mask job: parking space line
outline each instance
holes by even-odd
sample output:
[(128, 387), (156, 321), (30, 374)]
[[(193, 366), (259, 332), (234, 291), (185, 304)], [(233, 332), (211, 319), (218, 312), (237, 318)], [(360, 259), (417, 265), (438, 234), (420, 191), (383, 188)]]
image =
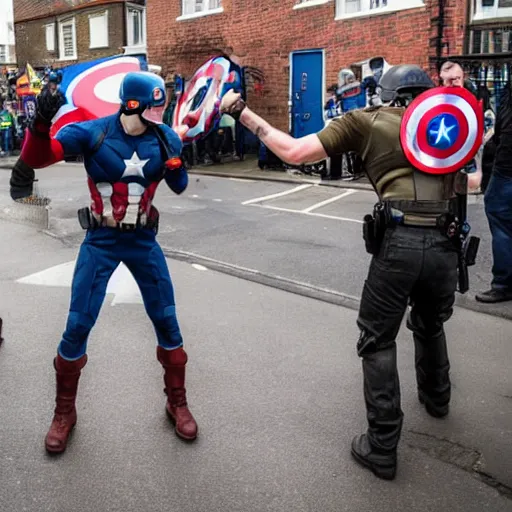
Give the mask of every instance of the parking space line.
[(309, 184), (304, 184), (299, 186), (292, 189), (287, 190), (283, 192), (273, 194), (257, 198), (242, 202), (242, 205), (248, 205), (261, 202), (280, 197), (285, 196), (311, 187), (315, 185)]
[(261, 208), (266, 209), (284, 212), (300, 214), (304, 215), (324, 218), (328, 219), (337, 220), (355, 223), (363, 224), (363, 221), (355, 219), (335, 216), (329, 215), (310, 212), (306, 212), (301, 210), (296, 210), (274, 206), (266, 205), (253, 204), (252, 206)]
[(304, 213), (308, 213), (327, 205), (332, 203), (338, 200), (356, 193), (356, 190), (352, 189), (350, 189), (345, 192), (344, 193), (326, 200), (313, 205), (301, 211)]

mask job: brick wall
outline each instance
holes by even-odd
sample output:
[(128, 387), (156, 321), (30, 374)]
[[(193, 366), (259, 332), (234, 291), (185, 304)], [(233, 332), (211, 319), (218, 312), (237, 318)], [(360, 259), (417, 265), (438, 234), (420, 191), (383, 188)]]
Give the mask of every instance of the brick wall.
[[(79, 61), (83, 61), (121, 53), (125, 44), (125, 20), (123, 4), (112, 4), (106, 6), (80, 10), (69, 14), (75, 17), (77, 44), (77, 61), (60, 61), (58, 47), (58, 28), (55, 16), (31, 21), (16, 23), (15, 28), (17, 62), (21, 66), (28, 62), (35, 67), (42, 67), (50, 64), (56, 67), (65, 66)], [(107, 9), (109, 13), (109, 48), (90, 49), (89, 19), (89, 15), (96, 12), (104, 12)], [(56, 22), (55, 35), (56, 33), (55, 52), (47, 52), (46, 47), (45, 25), (52, 23)]]
[[(152, 63), (162, 65), (164, 74), (174, 72), (189, 76), (209, 57), (222, 52), (238, 59), (242, 65), (258, 67), (265, 73), (265, 92), (263, 97), (249, 96), (250, 104), (262, 115), (282, 129), (288, 129), (289, 69), (289, 53), (298, 50), (324, 48), (326, 56), (326, 85), (336, 83), (339, 70), (352, 64), (376, 56), (383, 56), (390, 64), (415, 63), (429, 69), (429, 56), (435, 51), (429, 48), (431, 33), (431, 17), (437, 15), (437, 0), (426, 0), (424, 7), (387, 14), (335, 21), (335, 0), (319, 6), (293, 10), (296, 0), (267, 0), (249, 1), (223, 0), (224, 13), (177, 22), (176, 18), (181, 15), (181, 1), (153, 0), (147, 3), (148, 57)], [(465, 15), (465, 0), (447, 0), (447, 34), (454, 40), (450, 44), (450, 53), (461, 45)]]

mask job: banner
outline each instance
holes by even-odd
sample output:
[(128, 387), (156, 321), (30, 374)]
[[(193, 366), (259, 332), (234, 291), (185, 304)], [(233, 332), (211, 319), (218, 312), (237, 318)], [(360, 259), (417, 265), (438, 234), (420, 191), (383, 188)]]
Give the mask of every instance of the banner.
[(51, 132), (52, 137), (64, 126), (71, 123), (90, 120), (111, 115), (117, 112), (120, 104), (119, 93), (120, 84), (127, 73), (138, 71), (147, 71), (147, 62), (144, 55), (131, 56), (119, 55), (67, 66), (58, 70), (62, 77), (59, 87), (66, 98), (66, 103), (54, 117)]

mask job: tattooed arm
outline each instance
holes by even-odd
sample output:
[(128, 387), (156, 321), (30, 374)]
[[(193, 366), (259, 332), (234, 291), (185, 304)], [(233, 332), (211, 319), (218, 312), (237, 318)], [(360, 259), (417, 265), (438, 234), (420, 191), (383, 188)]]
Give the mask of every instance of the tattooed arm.
[(231, 91), (222, 99), (221, 111), (229, 114), (236, 118), (253, 133), (275, 154), (286, 163), (296, 165), (314, 163), (326, 159), (327, 155), (323, 145), (316, 134), (309, 135), (298, 139), (292, 137), (288, 134), (275, 128), (248, 108), (240, 98), (240, 95)]

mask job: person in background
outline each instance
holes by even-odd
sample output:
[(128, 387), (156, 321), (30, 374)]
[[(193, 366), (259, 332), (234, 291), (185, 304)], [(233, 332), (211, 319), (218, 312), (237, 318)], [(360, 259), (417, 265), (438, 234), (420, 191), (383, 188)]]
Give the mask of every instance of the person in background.
[[(455, 61), (448, 60), (440, 67), (440, 77), (443, 87), (464, 87), (476, 96), (476, 90), (471, 81), (465, 79), (464, 72), (462, 65)], [(468, 192), (472, 193), (478, 191), (479, 189), (482, 177), (482, 150), (480, 150), (474, 160), (468, 164), (464, 170), (468, 175)]]
[(491, 288), (487, 291), (476, 295), (476, 300), (483, 303), (498, 303), (512, 300), (512, 93), (510, 87), (507, 87), (502, 96), (497, 113), (494, 134), (492, 141), (495, 149), (494, 162), (491, 176), (484, 197), (485, 209), (492, 237), (492, 245), (493, 263)]
[(0, 113), (0, 127), (1, 141), (0, 156), (9, 156), (12, 148), (12, 133), (14, 125), (14, 118), (12, 114), (12, 109), (9, 102), (6, 101)]

